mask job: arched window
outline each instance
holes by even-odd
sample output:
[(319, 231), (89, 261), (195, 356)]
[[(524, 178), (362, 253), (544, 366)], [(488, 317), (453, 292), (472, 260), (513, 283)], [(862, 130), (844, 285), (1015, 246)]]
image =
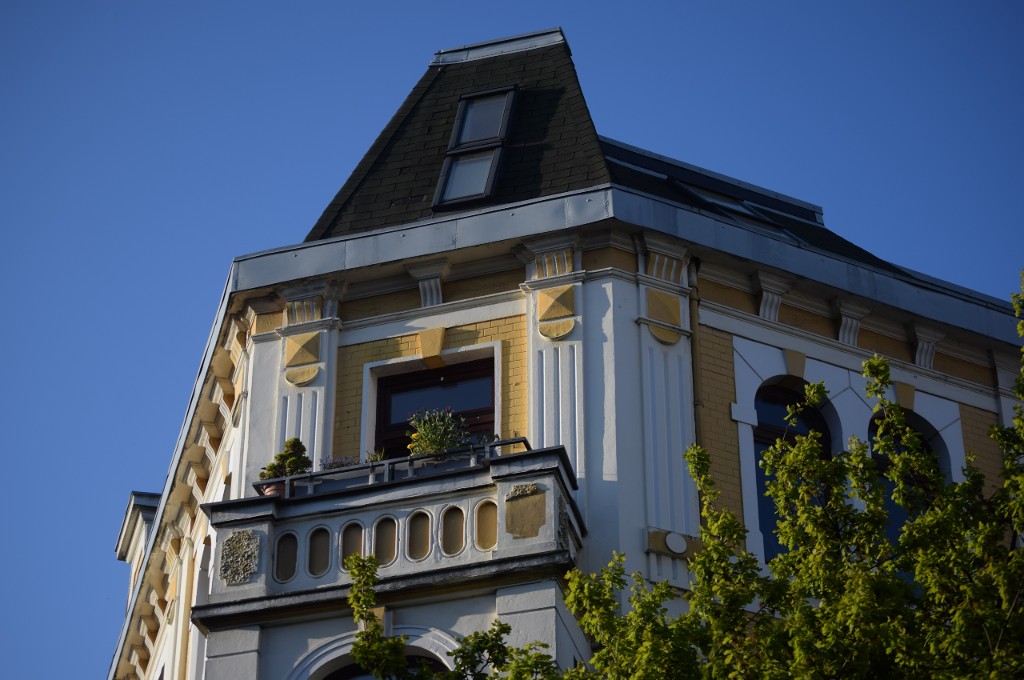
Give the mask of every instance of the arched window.
[[(441, 661), (434, 657), (425, 653), (416, 653), (419, 651), (407, 649), (406, 657), (409, 669), (417, 669), (425, 665), (429, 671), (439, 674), (450, 670)], [(373, 676), (367, 673), (358, 665), (351, 663), (325, 676), (323, 680), (372, 680)]]
[(378, 563), (382, 566), (390, 564), (395, 560), (397, 553), (397, 524), (394, 518), (390, 517), (384, 517), (377, 522), (374, 532), (374, 554)]
[(430, 550), (431, 517), (425, 511), (416, 511), (409, 518), (407, 524), (407, 535), (408, 557), (413, 560), (419, 560), (425, 558)]
[(441, 524), (441, 543), (442, 551), (449, 556), (457, 554), (463, 549), (465, 542), (465, 514), (462, 509), (457, 506), (451, 506), (443, 512)]
[(363, 526), (357, 522), (349, 522), (344, 528), (342, 532), (341, 545), (341, 559), (343, 566), (346, 559), (352, 555), (362, 555), (363, 551)]
[(276, 544), (275, 557), (275, 576), (276, 580), (283, 582), (287, 581), (294, 577), (296, 572), (298, 548), (298, 542), (297, 537), (293, 532), (288, 532), (279, 537)]
[(771, 478), (761, 466), (762, 454), (780, 438), (790, 438), (799, 435), (806, 435), (813, 431), (821, 433), (820, 443), (823, 456), (831, 455), (831, 441), (828, 427), (818, 410), (805, 408), (797, 419), (795, 427), (786, 422), (787, 406), (804, 401), (803, 395), (780, 386), (763, 386), (756, 394), (755, 401), (758, 423), (754, 431), (754, 446), (756, 461), (756, 480), (758, 503), (757, 516), (764, 547), (764, 559), (766, 563), (783, 551), (776, 533), (779, 517), (773, 500), (767, 496), (767, 485)]
[(485, 500), (477, 505), (476, 510), (476, 545), (481, 550), (492, 550), (495, 546), (497, 542), (497, 506), (493, 501)]
[(307, 569), (311, 576), (318, 577), (323, 575), (327, 572), (330, 565), (330, 533), (325, 527), (318, 527), (311, 532), (308, 538), (307, 557)]
[[(899, 505), (892, 499), (896, 484), (885, 475), (892, 464), (891, 460), (876, 448), (880, 415), (874, 415), (869, 428), (872, 453), (876, 460), (879, 477), (879, 482), (885, 489), (885, 504), (888, 515), (886, 529), (887, 538), (895, 545), (898, 541), (903, 527), (913, 514), (925, 508), (923, 507), (909, 509)], [(906, 425), (917, 434), (926, 455), (930, 458), (936, 469), (947, 482), (950, 478), (949, 457), (944, 444), (937, 431), (925, 420), (911, 411), (903, 411)], [(904, 481), (921, 489), (923, 499), (927, 504), (932, 496), (931, 482), (925, 474)], [(893, 439), (897, 453), (905, 451), (904, 444), (897, 438)]]

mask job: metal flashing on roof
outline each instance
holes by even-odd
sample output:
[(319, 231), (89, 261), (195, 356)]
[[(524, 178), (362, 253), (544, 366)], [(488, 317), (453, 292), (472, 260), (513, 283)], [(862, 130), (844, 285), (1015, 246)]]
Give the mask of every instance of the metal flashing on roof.
[(610, 156), (606, 156), (608, 161), (633, 170), (656, 178), (662, 180), (669, 180), (668, 175), (642, 166), (631, 163), (621, 159)]
[[(603, 143), (640, 156), (645, 157), (689, 171), (718, 181), (723, 182), (769, 197), (795, 205), (818, 214), (822, 214), (824, 210), (821, 206), (777, 192), (688, 163), (613, 139), (603, 135), (598, 135), (599, 140)], [(623, 163), (623, 159), (616, 159)], [(614, 157), (609, 153), (609, 158)]]
[(503, 54), (525, 51), (567, 42), (560, 27), (528, 33), (510, 37), (452, 48), (437, 51), (429, 66), (433, 66), (456, 63), (497, 56)]

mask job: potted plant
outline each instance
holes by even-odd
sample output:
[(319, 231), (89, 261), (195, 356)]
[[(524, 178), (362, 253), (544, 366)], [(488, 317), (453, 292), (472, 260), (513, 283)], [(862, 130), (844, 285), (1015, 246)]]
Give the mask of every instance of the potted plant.
[(424, 409), (416, 412), (408, 419), (411, 430), (406, 433), (411, 438), (408, 447), (411, 456), (426, 454), (441, 454), (467, 444), (470, 438), (463, 417), (453, 413), (451, 406), (444, 409)]
[(360, 462), (357, 456), (342, 456), (334, 457), (328, 456), (321, 459), (321, 470), (326, 471), (359, 465)]
[[(306, 454), (306, 448), (298, 438), (291, 438), (285, 442), (282, 451), (275, 456), (274, 460), (261, 469), (259, 476), (261, 480), (277, 479), (307, 473), (312, 468), (312, 461)], [(264, 495), (281, 494), (284, 488), (284, 482), (264, 486)]]

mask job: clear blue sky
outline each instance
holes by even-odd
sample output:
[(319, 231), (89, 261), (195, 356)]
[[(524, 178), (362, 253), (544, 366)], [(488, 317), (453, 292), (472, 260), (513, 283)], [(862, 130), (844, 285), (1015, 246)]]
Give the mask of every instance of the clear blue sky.
[(232, 257), (301, 240), (422, 72), (435, 50), (560, 25), (566, 31), (599, 133), (821, 205), (830, 228), (886, 259), (1006, 299), (1024, 262), (1024, 226), (1020, 204), (1024, 175), (1024, 3), (1013, 1), (802, 1), (518, 2), (173, 2), (5, 0), (0, 7), (0, 218), (5, 244), (0, 250), (6, 306), (2, 350), (9, 364), (2, 400), (3, 455), (20, 487), (2, 497), (4, 611), (0, 643), (7, 678), (105, 676), (121, 624), (129, 572), (112, 551), (130, 489), (160, 490), (214, 312)]

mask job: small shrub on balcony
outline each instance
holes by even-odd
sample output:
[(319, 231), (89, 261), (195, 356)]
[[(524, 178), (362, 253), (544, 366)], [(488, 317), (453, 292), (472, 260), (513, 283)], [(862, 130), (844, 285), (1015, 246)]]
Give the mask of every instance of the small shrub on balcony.
[(312, 461), (306, 454), (306, 448), (298, 438), (291, 438), (285, 442), (283, 450), (275, 456), (274, 460), (266, 465), (259, 474), (261, 480), (280, 478), (306, 473), (312, 468)]
[(406, 433), (411, 440), (408, 446), (411, 455), (437, 454), (446, 452), (467, 444), (470, 439), (464, 418), (453, 413), (451, 407), (443, 409), (424, 409), (413, 414), (408, 421), (412, 429)]

